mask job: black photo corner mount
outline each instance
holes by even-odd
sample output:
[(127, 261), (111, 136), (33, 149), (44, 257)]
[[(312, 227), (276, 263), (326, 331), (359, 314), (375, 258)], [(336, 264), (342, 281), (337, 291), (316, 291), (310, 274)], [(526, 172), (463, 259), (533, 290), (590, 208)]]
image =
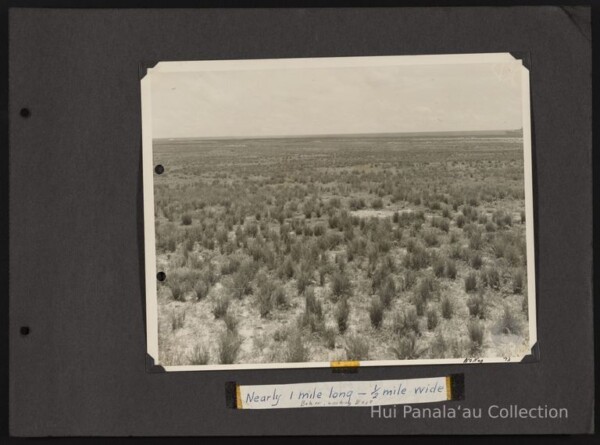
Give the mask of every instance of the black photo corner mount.
[(509, 51), (509, 55), (510, 54), (517, 60), (521, 60), (523, 64), (524, 67), (531, 71), (532, 62), (531, 59), (531, 55), (529, 52), (523, 51)]
[(139, 63), (139, 78), (140, 80), (144, 78), (147, 74), (148, 69), (154, 68), (159, 62), (160, 61), (144, 61)]
[(534, 363), (539, 361), (540, 359), (540, 354), (539, 345), (537, 341), (531, 348), (530, 353), (526, 355), (521, 359), (520, 363)]
[(156, 364), (155, 360), (150, 354), (146, 353), (146, 372), (151, 373), (165, 373), (166, 371), (164, 367), (162, 365)]

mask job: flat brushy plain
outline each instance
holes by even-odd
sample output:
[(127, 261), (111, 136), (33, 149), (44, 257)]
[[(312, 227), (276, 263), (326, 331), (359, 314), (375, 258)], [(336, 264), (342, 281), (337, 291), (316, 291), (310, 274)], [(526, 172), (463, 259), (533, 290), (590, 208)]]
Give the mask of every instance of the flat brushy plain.
[(280, 139), (154, 141), (154, 162), (165, 166), (165, 173), (154, 176), (157, 270), (166, 272), (167, 280), (158, 283), (159, 359), (165, 365), (304, 362), (353, 359), (368, 360), (423, 359), (520, 356), (527, 352), (528, 338), (525, 215), (522, 140), (518, 137), (319, 137)]

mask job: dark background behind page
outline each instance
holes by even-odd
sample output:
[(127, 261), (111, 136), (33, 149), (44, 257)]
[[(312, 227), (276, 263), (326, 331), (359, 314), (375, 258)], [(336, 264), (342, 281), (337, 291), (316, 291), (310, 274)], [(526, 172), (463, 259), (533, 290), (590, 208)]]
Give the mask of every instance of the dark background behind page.
[[(10, 148), (10, 433), (21, 436), (70, 435), (159, 435), (340, 434), (569, 433), (591, 432), (593, 423), (591, 56), (589, 10), (552, 7), (502, 8), (304, 9), (270, 10), (92, 10), (14, 9), (10, 11), (9, 126)], [(533, 142), (534, 146), (539, 361), (533, 363), (363, 368), (356, 374), (333, 374), (330, 369), (259, 370), (170, 373), (147, 373), (145, 360), (144, 283), (139, 64), (147, 61), (301, 57), (362, 56), (481, 52), (526, 54), (530, 61)], [(459, 405), (486, 410), (489, 405), (568, 408), (569, 419), (452, 420), (371, 419), (369, 408), (330, 408), (291, 410), (237, 411), (226, 409), (224, 382), (234, 380), (245, 385), (333, 380), (366, 380), (436, 376), (458, 372), (465, 373), (466, 399)], [(28, 119), (18, 115), (23, 106), (32, 110)], [(22, 325), (31, 327), (28, 337), (19, 334)]]

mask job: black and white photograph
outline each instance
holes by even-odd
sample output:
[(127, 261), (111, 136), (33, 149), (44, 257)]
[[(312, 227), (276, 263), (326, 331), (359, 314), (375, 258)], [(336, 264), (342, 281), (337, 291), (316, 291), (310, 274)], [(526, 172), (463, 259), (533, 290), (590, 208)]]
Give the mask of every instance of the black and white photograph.
[(292, 367), (327, 367), (333, 362), (357, 362), (364, 366), (522, 361), (536, 343), (532, 165), (528, 69), (509, 53), (482, 54), (159, 62), (141, 80), (143, 149), (146, 304), (148, 354), (167, 371)]

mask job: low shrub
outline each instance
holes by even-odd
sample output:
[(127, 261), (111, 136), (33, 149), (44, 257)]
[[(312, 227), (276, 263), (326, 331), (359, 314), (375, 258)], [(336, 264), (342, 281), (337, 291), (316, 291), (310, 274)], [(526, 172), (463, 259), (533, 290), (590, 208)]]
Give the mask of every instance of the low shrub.
[(374, 292), (380, 290), (384, 282), (389, 276), (391, 272), (386, 266), (385, 264), (380, 264), (374, 271), (372, 274), (371, 287)]
[(429, 255), (425, 248), (417, 245), (412, 252), (408, 252), (404, 257), (403, 262), (404, 267), (414, 270), (419, 270), (428, 267), (430, 260)]
[(360, 198), (351, 198), (349, 202), (349, 206), (351, 210), (358, 210), (363, 209), (366, 205), (364, 199)]
[(500, 289), (500, 275), (498, 269), (495, 267), (491, 266), (485, 268), (481, 275), (483, 285), (489, 287), (493, 289)]
[(323, 330), (323, 311), (321, 302), (317, 298), (312, 287), (308, 287), (305, 293), (305, 310), (302, 319), (302, 324), (305, 326), (309, 326), (312, 332), (315, 332)]
[(423, 239), (428, 247), (438, 246), (439, 242), (437, 234), (434, 230), (427, 230), (423, 232)]
[(471, 354), (477, 354), (481, 352), (483, 346), (484, 336), (485, 331), (483, 323), (477, 320), (470, 320), (467, 327), (470, 343), (470, 350)]
[(517, 269), (513, 272), (512, 289), (514, 294), (521, 294), (523, 291), (525, 283), (525, 276), (522, 270), (521, 269)]
[(244, 234), (247, 236), (251, 238), (255, 238), (258, 234), (259, 228), (257, 224), (253, 222), (249, 222), (251, 223), (246, 223), (244, 226)]
[(328, 349), (333, 349), (335, 348), (337, 331), (332, 327), (327, 327), (323, 332), (322, 336), (325, 344)]
[(418, 291), (416, 291), (413, 295), (411, 299), (412, 303), (413, 304), (415, 309), (418, 316), (423, 316), (427, 305), (427, 302), (423, 295), (423, 294)]
[(419, 334), (420, 332), (419, 321), (417, 311), (415, 307), (409, 305), (409, 307), (400, 312), (396, 312), (392, 321), (392, 331), (396, 334), (402, 336), (412, 333)]
[(237, 357), (242, 341), (241, 337), (235, 332), (233, 332), (227, 329), (219, 335), (218, 340), (218, 353), (219, 363), (224, 364), (233, 364)]
[(474, 269), (478, 270), (482, 267), (483, 261), (480, 253), (476, 252), (475, 252), (471, 255), (470, 260), (470, 264)]
[(240, 265), (240, 261), (238, 258), (234, 257), (230, 257), (222, 264), (221, 269), (221, 274), (224, 275), (229, 275), (235, 273), (238, 269)]
[(384, 279), (384, 283), (380, 286), (379, 295), (384, 308), (388, 308), (396, 295), (396, 287), (394, 279), (390, 276), (388, 276)]
[(183, 327), (185, 320), (185, 310), (183, 310), (177, 311), (173, 310), (170, 318), (172, 331), (178, 330), (179, 329)]
[(192, 224), (192, 216), (188, 213), (184, 213), (181, 218), (181, 224), (185, 226), (188, 226)]
[(273, 305), (277, 307), (284, 307), (288, 304), (284, 287), (281, 285), (276, 285), (271, 293), (271, 297)]
[(434, 308), (429, 308), (427, 311), (427, 327), (429, 331), (435, 330), (439, 323), (439, 318), (438, 311)]
[(448, 342), (441, 331), (437, 331), (430, 345), (428, 353), (429, 357), (435, 359), (446, 358), (448, 354), (449, 350)]
[(331, 285), (332, 289), (332, 294), (337, 298), (341, 297), (350, 296), (351, 292), (351, 284), (350, 280), (344, 273), (340, 271), (336, 271), (332, 277), (332, 281)]
[(372, 298), (369, 308), (369, 314), (371, 323), (374, 328), (379, 329), (381, 325), (383, 319), (384, 305), (379, 297)]
[(504, 334), (521, 335), (523, 327), (521, 321), (517, 317), (511, 310), (507, 304), (504, 304), (503, 309), (502, 315), (499, 319), (499, 330)]
[(222, 318), (225, 324), (227, 329), (232, 332), (237, 332), (237, 329), (239, 322), (231, 313), (227, 312)]
[(465, 286), (465, 291), (468, 293), (473, 292), (476, 290), (477, 286), (477, 282), (476, 275), (474, 272), (470, 272), (464, 280)]
[(445, 263), (445, 273), (446, 277), (451, 279), (453, 280), (456, 278), (457, 274), (457, 270), (456, 263), (452, 259), (448, 259)]
[(230, 299), (226, 297), (222, 296), (220, 296), (215, 300), (215, 304), (212, 311), (215, 318), (218, 319), (223, 318), (227, 313), (229, 307), (230, 301)]
[(483, 238), (481, 232), (478, 230), (474, 230), (476, 231), (472, 231), (469, 237), (469, 248), (473, 250), (480, 250), (483, 246)]
[(404, 272), (403, 279), (403, 290), (409, 290), (416, 284), (417, 280), (417, 275), (415, 271), (409, 269)]
[(402, 337), (397, 337), (395, 345), (391, 349), (393, 353), (398, 359), (403, 360), (409, 360), (418, 359), (420, 356), (422, 351), (420, 351), (418, 343), (417, 336), (413, 333), (411, 333), (406, 336)]
[(185, 287), (178, 277), (172, 275), (167, 281), (167, 287), (171, 290), (171, 294), (172, 298), (176, 301), (184, 301), (185, 291)]
[(438, 289), (439, 285), (436, 279), (430, 275), (426, 275), (420, 279), (417, 289), (417, 291), (425, 302), (431, 300)]
[(305, 267), (301, 267), (297, 274), (296, 283), (297, 290), (299, 295), (303, 294), (305, 290), (311, 284), (312, 278), (312, 274), (310, 270)]
[(203, 299), (208, 295), (210, 288), (208, 283), (203, 280), (198, 280), (194, 286), (194, 290), (196, 294), (197, 300), (199, 300)]
[(526, 293), (523, 296), (521, 304), (521, 309), (523, 313), (527, 319), (529, 318), (528, 309), (528, 297)]
[(335, 315), (336, 321), (338, 326), (339, 332), (343, 334), (346, 330), (348, 326), (348, 321), (350, 310), (350, 308), (346, 298), (342, 298), (337, 305)]
[(453, 305), (449, 297), (445, 295), (444, 295), (441, 300), (440, 305), (441, 312), (444, 319), (451, 319), (453, 315), (454, 311)]
[(456, 244), (455, 244), (451, 246), (450, 250), (449, 255), (451, 259), (458, 260), (462, 258), (463, 256), (463, 249), (460, 245)]
[(449, 220), (445, 218), (435, 217), (434, 216), (431, 220), (431, 226), (439, 229), (446, 233), (448, 232), (450, 227)]
[(192, 350), (188, 356), (188, 361), (190, 365), (205, 365), (209, 363), (210, 356), (208, 349), (203, 345), (195, 345)]
[(285, 361), (295, 363), (306, 362), (309, 358), (308, 349), (305, 347), (300, 330), (294, 329), (288, 334), (287, 341), (287, 346), (285, 356)]
[(291, 279), (294, 275), (294, 264), (292, 260), (289, 256), (287, 256), (281, 265), (278, 272), (280, 278), (287, 279)]
[(440, 259), (436, 259), (433, 263), (433, 271), (435, 276), (439, 278), (443, 277), (445, 273), (445, 266), (444, 261)]
[(259, 289), (258, 294), (257, 292), (258, 306), (259, 312), (261, 317), (264, 318), (272, 311), (273, 307), (273, 302), (270, 291), (267, 289)]
[(357, 335), (351, 335), (346, 338), (346, 353), (347, 359), (352, 361), (357, 360), (368, 360), (369, 352), (369, 345), (367, 340), (362, 338)]
[(521, 264), (522, 256), (517, 247), (515, 246), (508, 246), (504, 252), (504, 256), (507, 261), (511, 266), (515, 267), (520, 265)]
[(382, 199), (378, 198), (374, 199), (371, 204), (372, 208), (378, 210), (383, 208), (383, 203)]
[(232, 296), (240, 300), (244, 296), (252, 293), (252, 282), (257, 270), (257, 264), (251, 260), (247, 260), (242, 263), (237, 271), (233, 275), (230, 290)]
[(480, 318), (484, 318), (484, 300), (482, 292), (477, 293), (479, 294), (474, 295), (470, 295), (466, 303), (471, 316)]
[(495, 211), (492, 217), (493, 222), (499, 227), (497, 228), (503, 228), (507, 226), (511, 226), (512, 224), (512, 216), (508, 213), (501, 210), (496, 210), (498, 211)]
[(319, 237), (325, 234), (326, 230), (326, 228), (323, 223), (318, 223), (320, 224), (315, 225), (313, 231), (314, 236), (319, 236)]

